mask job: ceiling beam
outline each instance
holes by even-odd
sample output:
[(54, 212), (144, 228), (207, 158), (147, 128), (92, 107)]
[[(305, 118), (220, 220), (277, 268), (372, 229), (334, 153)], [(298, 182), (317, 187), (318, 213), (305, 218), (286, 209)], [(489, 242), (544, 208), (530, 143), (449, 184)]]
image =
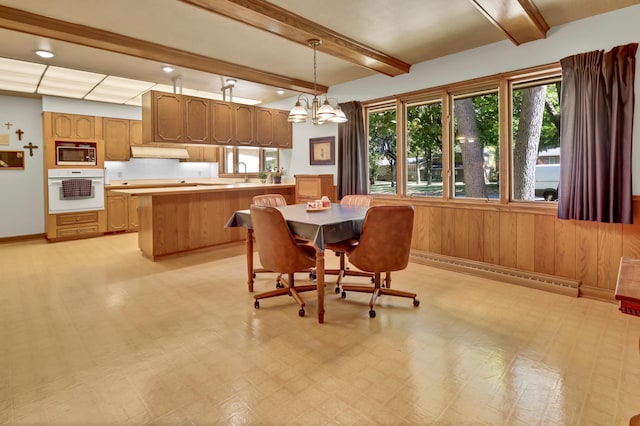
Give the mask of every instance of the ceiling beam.
[(471, 0), (472, 3), (497, 27), (504, 32), (511, 41), (516, 45), (518, 45), (532, 41), (546, 38), (546, 34), (550, 27), (531, 0)]
[(263, 0), (179, 0), (185, 3), (200, 7), (206, 10), (282, 37), (288, 40), (307, 46), (310, 39), (319, 39), (322, 43), (317, 50), (361, 66), (389, 76), (395, 76), (408, 73), (411, 65), (373, 48), (358, 42), (296, 14)]
[[(314, 93), (314, 83), (287, 77), (259, 70), (213, 58), (110, 32), (82, 25), (43, 16), (21, 10), (0, 5), (0, 28), (21, 32), (71, 43), (173, 65), (253, 82), (270, 86), (307, 93)], [(328, 87), (323, 85), (317, 85), (318, 92), (324, 93), (328, 92)]]

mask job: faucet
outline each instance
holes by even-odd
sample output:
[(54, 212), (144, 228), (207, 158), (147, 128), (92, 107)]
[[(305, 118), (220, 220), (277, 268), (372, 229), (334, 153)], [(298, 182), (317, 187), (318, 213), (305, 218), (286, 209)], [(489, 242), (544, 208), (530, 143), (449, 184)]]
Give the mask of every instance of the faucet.
[(240, 172), (239, 168), (240, 168), (239, 166), (242, 165), (244, 166), (244, 170), (245, 174), (244, 181), (246, 184), (249, 180), (247, 174), (247, 167), (245, 163), (243, 162), (238, 162), (238, 167), (238, 172)]

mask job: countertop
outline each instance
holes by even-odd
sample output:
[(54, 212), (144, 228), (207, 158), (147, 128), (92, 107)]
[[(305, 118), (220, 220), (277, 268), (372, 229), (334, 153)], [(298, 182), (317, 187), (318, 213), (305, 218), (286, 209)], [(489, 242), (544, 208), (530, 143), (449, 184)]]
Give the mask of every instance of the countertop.
[(235, 183), (225, 183), (215, 182), (208, 183), (186, 182), (184, 183), (165, 184), (141, 185), (110, 185), (105, 189), (110, 189), (117, 193), (140, 196), (147, 195), (170, 195), (185, 194), (205, 192), (222, 192), (232, 190), (236, 191), (262, 189), (265, 188), (295, 188), (295, 184), (291, 183), (276, 184), (248, 183), (239, 182)]
[[(222, 178), (192, 178), (182, 179), (176, 178), (174, 179), (146, 179), (124, 180), (112, 180), (109, 184), (105, 184), (105, 190), (117, 189), (138, 188), (157, 188), (178, 187), (202, 185), (226, 185), (237, 184), (257, 186), (266, 186), (266, 184), (262, 184), (256, 179), (252, 179), (246, 183), (238, 179)], [(283, 181), (282, 185), (293, 185), (295, 181), (289, 182)]]

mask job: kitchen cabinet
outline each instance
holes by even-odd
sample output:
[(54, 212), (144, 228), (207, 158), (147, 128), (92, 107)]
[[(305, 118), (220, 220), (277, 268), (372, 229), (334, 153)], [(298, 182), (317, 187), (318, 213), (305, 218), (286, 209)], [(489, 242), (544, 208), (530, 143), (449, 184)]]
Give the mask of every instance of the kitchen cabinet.
[(130, 132), (129, 137), (129, 145), (143, 145), (143, 139), (142, 120), (129, 120), (129, 128)]
[(192, 144), (195, 143), (207, 144), (211, 143), (210, 118), (210, 103), (208, 99), (205, 99), (183, 96), (184, 106), (184, 111), (185, 115), (184, 120), (185, 127), (184, 132), (185, 137), (183, 142)]
[(130, 231), (134, 231), (138, 229), (137, 199), (138, 198), (123, 194), (114, 194), (111, 190), (107, 190), (106, 214), (107, 218), (106, 232)]
[(185, 147), (189, 155), (189, 159), (185, 160), (180, 160), (187, 162), (218, 162), (218, 147), (214, 146), (192, 145), (187, 144), (183, 147)]
[(105, 145), (105, 160), (110, 161), (128, 161), (130, 157), (130, 120), (113, 118), (103, 118), (103, 137)]
[(95, 124), (95, 117), (91, 116), (61, 113), (52, 113), (52, 136), (55, 138), (80, 139), (91, 140), (96, 139)]
[(317, 175), (295, 175), (296, 185), (296, 189), (295, 193), (296, 197), (296, 203), (304, 203), (321, 199), (321, 197), (325, 195), (329, 197), (332, 202), (336, 202), (335, 192), (335, 188), (333, 184), (333, 174), (321, 174)]
[(229, 145), (233, 144), (233, 111), (232, 104), (227, 102), (210, 100), (211, 112), (211, 143), (219, 145)]
[(258, 146), (267, 147), (292, 148), (292, 127), (288, 120), (288, 111), (265, 108), (257, 108), (253, 106), (162, 92), (150, 91), (142, 95), (142, 139), (144, 143), (180, 143), (210, 145)]
[(264, 147), (270, 147), (274, 146), (274, 126), (275, 110), (267, 108), (256, 108), (256, 131), (255, 138), (257, 145)]
[(237, 104), (233, 104), (233, 127), (234, 145), (253, 145), (255, 141), (255, 107), (249, 105)]
[(184, 132), (185, 130), (184, 121), (185, 101), (183, 95), (153, 91), (149, 91), (143, 94), (142, 99), (143, 143), (162, 142), (181, 143), (185, 142)]
[(281, 110), (273, 110), (273, 135), (274, 147), (281, 148), (292, 148), (292, 123), (288, 122), (289, 111)]
[(79, 212), (49, 215), (49, 219), (55, 225), (48, 227), (48, 239), (83, 237), (98, 234), (102, 232), (100, 228), (100, 213), (96, 211), (90, 212)]

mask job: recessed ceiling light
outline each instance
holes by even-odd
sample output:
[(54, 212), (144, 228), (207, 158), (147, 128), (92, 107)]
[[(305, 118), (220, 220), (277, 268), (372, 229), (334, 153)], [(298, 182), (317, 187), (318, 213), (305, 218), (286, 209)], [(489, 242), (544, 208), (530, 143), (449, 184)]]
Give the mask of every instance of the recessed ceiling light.
[(166, 65), (161, 69), (166, 73), (170, 73), (174, 71), (174, 68), (168, 65)]
[(37, 56), (48, 59), (54, 57), (54, 55), (52, 52), (45, 50), (36, 50), (35, 52)]
[(279, 95), (281, 95), (285, 93), (283, 89), (278, 89), (276, 93)]

